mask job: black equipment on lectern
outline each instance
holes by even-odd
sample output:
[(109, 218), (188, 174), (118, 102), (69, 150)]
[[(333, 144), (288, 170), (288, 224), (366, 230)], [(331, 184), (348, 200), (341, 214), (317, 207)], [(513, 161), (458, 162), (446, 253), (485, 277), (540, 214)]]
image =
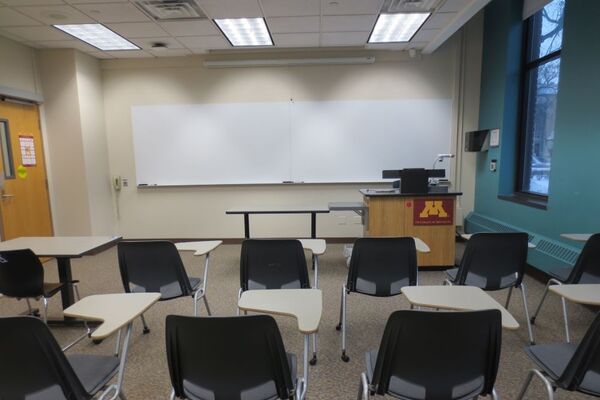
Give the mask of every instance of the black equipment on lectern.
[(409, 168), (411, 169), (393, 170), (382, 170), (382, 179), (395, 179), (399, 178), (399, 180), (393, 182), (393, 188), (399, 188), (401, 193), (411, 193), (420, 194), (429, 192), (429, 178), (434, 177), (443, 178), (445, 175), (445, 169), (437, 169), (433, 170), (421, 168)]

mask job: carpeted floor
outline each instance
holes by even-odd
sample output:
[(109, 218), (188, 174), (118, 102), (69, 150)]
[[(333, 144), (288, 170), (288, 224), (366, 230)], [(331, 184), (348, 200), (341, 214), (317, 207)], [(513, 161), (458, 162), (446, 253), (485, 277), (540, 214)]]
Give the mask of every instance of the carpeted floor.
[[(340, 358), (341, 337), (334, 327), (338, 321), (341, 285), (345, 281), (347, 270), (342, 253), (342, 245), (329, 245), (326, 254), (320, 257), (320, 273), (319, 284), (323, 292), (324, 310), (320, 326), (318, 364), (310, 369), (310, 381), (308, 395), (309, 399), (356, 399), (360, 374), (364, 368), (364, 352), (377, 348), (388, 316), (393, 310), (409, 308), (409, 303), (401, 296), (390, 298), (374, 298), (353, 294), (348, 297), (348, 344), (350, 363), (343, 363)], [(164, 321), (167, 314), (192, 315), (194, 305), (189, 297), (158, 303), (145, 314), (152, 332), (142, 336), (140, 321), (135, 323), (125, 377), (125, 392), (129, 400), (144, 399), (167, 399), (171, 391), (166, 361), (164, 338)], [(501, 399), (515, 399), (526, 375), (532, 364), (522, 351), (528, 340), (520, 292), (515, 291), (509, 310), (522, 325), (518, 331), (503, 331), (501, 363), (496, 387)], [(235, 315), (237, 293), (239, 286), (239, 245), (224, 245), (212, 252), (207, 293), (213, 316)], [(116, 249), (113, 248), (98, 255), (72, 260), (74, 279), (79, 279), (82, 296), (93, 294), (123, 292), (117, 264)], [(564, 341), (564, 332), (558, 296), (549, 295), (533, 330), (538, 344)], [(300, 372), (303, 338), (297, 330), (295, 319), (276, 317), (288, 351), (297, 353)], [(591, 309), (569, 304), (572, 337), (577, 341), (581, 338), (595, 315)], [(114, 338), (97, 345), (84, 341), (69, 352), (110, 353), (114, 348)], [(0, 297), (0, 316), (13, 315), (27, 310), (25, 302)], [(190, 276), (202, 276), (204, 257), (194, 257), (191, 252), (181, 253)], [(544, 284), (528, 277), (525, 281), (528, 286), (530, 312), (534, 311), (541, 296)], [(57, 340), (63, 345), (82, 332), (74, 328), (52, 328)], [(441, 284), (445, 273), (438, 271), (424, 272), (418, 276), (422, 285)], [(546, 399), (543, 388), (538, 381), (533, 383), (527, 399)], [(53, 259), (45, 264), (46, 281), (57, 280), (56, 265)], [(61, 313), (60, 296), (50, 300), (50, 316), (59, 317)], [(556, 399), (582, 399), (586, 397), (560, 391)], [(506, 292), (491, 293), (501, 304), (505, 301)], [(206, 315), (206, 309), (202, 306), (200, 315)]]

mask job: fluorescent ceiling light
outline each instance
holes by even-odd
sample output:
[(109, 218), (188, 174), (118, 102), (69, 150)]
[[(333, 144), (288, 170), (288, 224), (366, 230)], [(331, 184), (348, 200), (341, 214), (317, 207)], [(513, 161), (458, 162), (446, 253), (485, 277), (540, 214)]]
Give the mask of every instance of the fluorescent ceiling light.
[(215, 19), (214, 21), (225, 35), (233, 46), (272, 46), (273, 43), (265, 22), (263, 18), (235, 18), (233, 19)]
[(70, 24), (66, 25), (53, 25), (54, 27), (87, 43), (101, 50), (139, 50), (140, 48), (101, 24)]
[(396, 13), (392, 14), (380, 14), (374, 28), (368, 41), (370, 43), (379, 43), (406, 42), (410, 41), (414, 35), (424, 23), (430, 15), (430, 13)]

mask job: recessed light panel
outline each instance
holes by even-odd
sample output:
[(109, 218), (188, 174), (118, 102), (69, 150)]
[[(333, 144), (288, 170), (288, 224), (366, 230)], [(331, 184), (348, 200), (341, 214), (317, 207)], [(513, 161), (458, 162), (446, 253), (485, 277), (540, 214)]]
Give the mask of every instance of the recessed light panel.
[(236, 18), (232, 19), (214, 19), (215, 22), (233, 46), (272, 46), (273, 44), (270, 34), (263, 18)]
[(69, 24), (67, 25), (52, 25), (55, 27), (101, 50), (107, 51), (112, 50), (139, 50), (140, 48), (101, 24)]
[(424, 23), (430, 15), (430, 13), (395, 13), (391, 14), (380, 14), (368, 42), (372, 43), (409, 42), (414, 35)]

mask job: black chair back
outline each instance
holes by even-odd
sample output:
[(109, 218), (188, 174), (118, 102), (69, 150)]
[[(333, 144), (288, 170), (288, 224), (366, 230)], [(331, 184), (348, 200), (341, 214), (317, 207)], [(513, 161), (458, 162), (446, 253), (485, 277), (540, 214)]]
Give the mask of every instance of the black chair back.
[[(600, 375), (600, 313), (598, 313), (573, 355), (562, 374), (556, 382), (561, 388), (572, 391), (576, 390), (587, 393), (586, 389), (579, 387), (589, 373), (593, 381), (597, 382)], [(588, 393), (598, 397), (599, 390)], [(590, 385), (599, 389), (597, 383)]]
[(501, 347), (501, 314), (499, 310), (488, 310), (468, 312), (428, 312), (401, 310), (391, 314), (386, 325), (376, 361), (371, 384), (376, 393), (383, 395), (388, 394), (402, 399), (436, 400), (469, 399), (490, 394), (493, 389), (497, 374)]
[(297, 240), (287, 240), (275, 239), (271, 240), (249, 239), (242, 243), (240, 266), (240, 286), (242, 290), (267, 289), (293, 289), (310, 287), (305, 255), (301, 242)]
[(0, 293), (10, 297), (26, 298), (31, 297), (38, 297), (43, 295), (44, 269), (38, 257), (29, 249), (22, 250), (0, 251)]
[(355, 241), (353, 248), (349, 267), (348, 278), (346, 287), (349, 291), (362, 293), (368, 295), (385, 297), (400, 294), (402, 286), (416, 286), (418, 272), (417, 259), (415, 243), (413, 237), (377, 238), (361, 238)]
[(512, 232), (510, 233), (474, 233), (468, 242), (457, 273), (455, 284), (476, 286), (486, 290), (498, 290), (521, 285), (527, 260), (528, 242), (528, 234), (521, 232)]
[(166, 343), (168, 364), (172, 385), (178, 397), (193, 399), (269, 399), (275, 397), (287, 400), (293, 394), (294, 389), (287, 358), (280, 332), (273, 317), (264, 315), (233, 317), (212, 317), (206, 318), (169, 315), (166, 319)]
[(575, 265), (572, 270), (567, 282), (572, 284), (583, 283), (600, 283), (600, 233), (595, 233), (586, 242), (579, 256)]
[(125, 292), (161, 292), (161, 300), (165, 300), (183, 296), (191, 295), (192, 291), (188, 276), (175, 245), (168, 241), (120, 241), (118, 245), (118, 261)]
[(76, 400), (83, 399), (89, 399), (93, 397), (87, 393), (47, 326), (40, 320), (35, 317), (14, 317), (0, 318), (0, 399), (23, 399), (27, 398), (62, 399)]

